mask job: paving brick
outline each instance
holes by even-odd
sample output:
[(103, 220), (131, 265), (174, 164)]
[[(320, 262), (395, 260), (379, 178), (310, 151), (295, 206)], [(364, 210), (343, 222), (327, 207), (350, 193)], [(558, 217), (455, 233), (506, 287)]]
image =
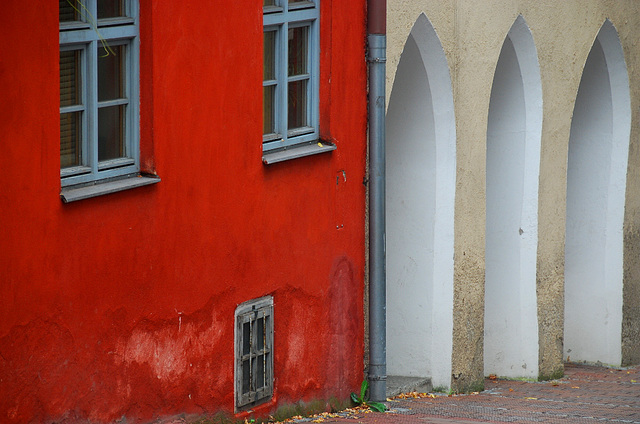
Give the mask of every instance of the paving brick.
[(453, 396), (441, 396), (412, 399), (395, 399), (387, 403), (391, 409), (388, 413), (363, 413), (321, 420), (325, 423), (351, 423), (374, 424), (402, 423), (437, 424), (506, 423), (621, 423), (640, 424), (640, 367), (617, 369), (584, 365), (566, 364), (564, 378), (551, 382), (529, 382), (505, 380), (485, 380), (486, 390), (477, 394)]

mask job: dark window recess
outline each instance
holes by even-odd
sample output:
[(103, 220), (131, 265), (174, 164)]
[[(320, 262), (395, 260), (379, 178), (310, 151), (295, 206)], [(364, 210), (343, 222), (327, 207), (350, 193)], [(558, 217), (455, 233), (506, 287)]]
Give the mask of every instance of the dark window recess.
[(270, 296), (241, 304), (236, 310), (236, 408), (245, 409), (270, 399), (273, 393), (273, 301)]

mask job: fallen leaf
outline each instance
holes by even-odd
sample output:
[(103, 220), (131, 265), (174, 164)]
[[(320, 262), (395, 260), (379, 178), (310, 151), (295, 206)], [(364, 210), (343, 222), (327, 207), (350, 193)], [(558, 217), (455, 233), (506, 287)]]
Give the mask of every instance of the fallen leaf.
[(531, 400), (537, 400), (537, 398), (533, 397), (527, 397), (524, 399)]
[(573, 386), (570, 388), (574, 389), (578, 389), (581, 387), (577, 386)]
[(491, 380), (496, 380), (497, 378), (498, 377), (494, 374), (490, 374), (488, 378)]
[(632, 383), (636, 383), (637, 381), (632, 379), (631, 381)]
[(511, 392), (515, 391), (511, 388), (508, 390)]

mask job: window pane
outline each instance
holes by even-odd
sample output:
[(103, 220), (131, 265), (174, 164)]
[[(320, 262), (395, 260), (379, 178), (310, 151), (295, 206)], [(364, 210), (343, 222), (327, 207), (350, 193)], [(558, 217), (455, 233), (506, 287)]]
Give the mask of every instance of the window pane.
[(264, 34), (264, 47), (263, 74), (263, 80), (271, 80), (275, 79), (275, 49), (276, 31), (265, 31)]
[(293, 129), (308, 126), (307, 117), (307, 90), (308, 80), (303, 80), (299, 81), (294, 81), (289, 83), (288, 86), (289, 93), (288, 94), (288, 129)]
[(274, 6), (276, 5), (275, 0), (264, 0), (263, 3), (263, 7), (266, 6)]
[(294, 28), (288, 30), (288, 76), (307, 74), (308, 41), (309, 26)]
[(80, 58), (81, 51), (77, 50), (72, 51), (64, 51), (60, 52), (60, 107), (81, 104)]
[(275, 99), (274, 95), (275, 91), (275, 86), (274, 85), (263, 87), (263, 134), (268, 134), (275, 133), (275, 118), (274, 114), (275, 106)]
[(251, 388), (251, 376), (250, 363), (250, 359), (248, 360), (242, 361), (242, 394), (245, 394), (250, 392)]
[(125, 105), (119, 105), (117, 106), (105, 107), (98, 109), (98, 160), (103, 161), (117, 158), (124, 157), (125, 153), (124, 142), (124, 129)]
[(243, 324), (242, 334), (243, 336), (242, 355), (246, 355), (250, 353), (251, 341), (251, 331), (250, 322), (247, 322)]
[(60, 117), (60, 164), (61, 168), (81, 165), (81, 112), (73, 112), (71, 113), (62, 113)]
[(125, 46), (120, 45), (110, 46), (115, 54), (111, 53), (106, 54), (103, 47), (98, 47), (98, 101), (112, 100), (125, 97), (124, 94), (124, 60)]
[(256, 389), (264, 388), (265, 384), (265, 367), (266, 355), (261, 355), (257, 357), (255, 374), (256, 372)]
[(261, 318), (256, 321), (256, 327), (257, 325), (256, 331), (257, 335), (255, 336), (257, 337), (256, 344), (256, 350), (259, 352), (263, 350), (265, 345), (265, 328), (264, 321), (265, 323), (265, 318)]
[(99, 19), (119, 17), (126, 17), (124, 5), (124, 0), (97, 0), (97, 18)]
[(80, 21), (80, 17), (78, 11), (81, 10), (82, 5), (81, 7), (76, 0), (59, 0), (59, 22), (65, 22)]

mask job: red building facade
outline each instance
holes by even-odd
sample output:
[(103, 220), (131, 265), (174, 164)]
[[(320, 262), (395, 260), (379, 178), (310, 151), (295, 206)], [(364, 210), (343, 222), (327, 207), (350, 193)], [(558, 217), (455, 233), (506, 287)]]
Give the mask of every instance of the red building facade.
[(1, 202), (0, 220), (0, 422), (111, 422), (123, 418), (142, 422), (177, 414), (244, 413), (237, 403), (238, 362), (236, 307), (250, 300), (272, 298), (272, 395), (250, 408), (263, 416), (283, 404), (335, 397), (346, 399), (363, 379), (363, 308), (366, 128), (365, 2), (320, 0), (318, 19), (318, 143), (337, 148), (272, 164), (263, 164), (263, 9), (258, 2), (166, 2), (139, 0), (139, 174), (161, 182), (68, 203), (61, 200), (60, 14), (54, 3), (8, 0), (1, 18), (0, 121), (4, 152), (0, 161)]

